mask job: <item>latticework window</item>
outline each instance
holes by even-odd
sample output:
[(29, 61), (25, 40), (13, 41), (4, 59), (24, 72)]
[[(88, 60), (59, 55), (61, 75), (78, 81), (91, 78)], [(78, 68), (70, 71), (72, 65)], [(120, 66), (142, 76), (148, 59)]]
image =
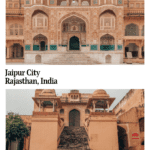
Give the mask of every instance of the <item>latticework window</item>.
[(127, 24), (125, 32), (125, 36), (139, 36), (139, 31), (138, 26), (132, 23), (128, 25)]
[(12, 8), (12, 4), (10, 2), (9, 7), (10, 8)]
[(30, 4), (30, 1), (28, 0), (26, 0), (26, 4)]
[(38, 14), (33, 17), (33, 27), (44, 28), (42, 27), (47, 27), (48, 25), (48, 20), (47, 16), (41, 13)]
[(18, 4), (14, 4), (14, 7), (17, 8), (18, 8)]
[(101, 45), (114, 45), (115, 43), (115, 41), (114, 37), (108, 34), (107, 34), (103, 36), (102, 36), (100, 40)]
[(37, 5), (38, 4), (41, 4), (41, 0), (36, 0)]
[(131, 5), (130, 3), (130, 8), (133, 8), (134, 6), (133, 2)]
[(10, 26), (10, 35), (23, 35), (23, 27), (22, 26), (17, 24), (14, 24)]
[(115, 29), (115, 17), (103, 17), (99, 20), (101, 21), (100, 25), (101, 25), (100, 29), (102, 30), (107, 29)]
[(137, 2), (136, 7), (139, 8), (140, 6), (139, 2), (138, 4)]

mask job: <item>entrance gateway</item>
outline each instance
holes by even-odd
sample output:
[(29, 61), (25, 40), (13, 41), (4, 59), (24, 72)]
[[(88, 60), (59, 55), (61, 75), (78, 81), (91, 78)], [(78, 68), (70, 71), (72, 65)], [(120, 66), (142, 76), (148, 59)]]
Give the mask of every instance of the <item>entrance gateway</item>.
[(79, 127), (80, 125), (80, 112), (78, 110), (74, 109), (70, 111), (69, 114), (69, 126)]
[(69, 45), (69, 50), (79, 50), (80, 45), (79, 42), (79, 38), (75, 36), (74, 36), (70, 38)]

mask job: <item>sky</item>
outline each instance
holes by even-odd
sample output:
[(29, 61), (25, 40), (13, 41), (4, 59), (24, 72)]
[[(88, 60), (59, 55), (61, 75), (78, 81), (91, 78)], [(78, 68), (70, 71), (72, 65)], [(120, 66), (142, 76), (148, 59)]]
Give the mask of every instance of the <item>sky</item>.
[[(31, 89), (7, 89), (6, 92), (6, 115), (9, 112), (14, 112), (16, 115), (16, 113), (20, 115), (32, 115), (33, 110), (34, 106), (34, 102), (32, 98), (33, 96), (34, 98), (35, 90)], [(110, 110), (114, 108), (127, 93), (130, 89), (103, 89), (111, 96), (109, 97), (114, 97), (116, 98), (112, 105), (111, 104)], [(55, 89), (56, 94), (57, 96), (61, 96), (62, 93), (69, 93), (71, 92), (69, 91), (73, 89), (66, 89), (61, 90), (59, 89)], [(97, 89), (76, 89), (81, 93), (92, 93)]]

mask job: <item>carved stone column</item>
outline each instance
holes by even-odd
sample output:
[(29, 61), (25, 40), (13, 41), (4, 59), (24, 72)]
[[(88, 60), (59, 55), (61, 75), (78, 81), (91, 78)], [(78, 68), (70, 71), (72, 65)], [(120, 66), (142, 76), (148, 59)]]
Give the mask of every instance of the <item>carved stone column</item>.
[(9, 53), (10, 55), (10, 48), (8, 46), (7, 51), (7, 56), (5, 57), (9, 58), (10, 57)]
[(138, 58), (142, 58), (142, 44), (140, 44), (138, 54)]

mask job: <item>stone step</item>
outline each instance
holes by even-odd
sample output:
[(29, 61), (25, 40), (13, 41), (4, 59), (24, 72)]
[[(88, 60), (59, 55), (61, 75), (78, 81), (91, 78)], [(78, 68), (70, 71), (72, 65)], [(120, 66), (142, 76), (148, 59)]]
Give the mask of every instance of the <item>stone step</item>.
[(67, 53), (65, 54), (61, 54), (57, 57), (51, 60), (50, 62), (46, 63), (46, 64), (65, 65), (71, 65), (69, 64), (74, 65), (78, 65), (82, 64), (84, 65), (89, 64), (93, 65), (91, 64), (100, 64), (99, 62), (92, 59), (88, 56), (82, 53), (78, 54)]
[(64, 127), (64, 129), (62, 133), (61, 134), (60, 138), (60, 142), (57, 150), (64, 150), (62, 149), (71, 150), (77, 150), (75, 149), (79, 150), (81, 149), (82, 150), (87, 150), (89, 149), (88, 142), (88, 136), (86, 132), (84, 127)]

